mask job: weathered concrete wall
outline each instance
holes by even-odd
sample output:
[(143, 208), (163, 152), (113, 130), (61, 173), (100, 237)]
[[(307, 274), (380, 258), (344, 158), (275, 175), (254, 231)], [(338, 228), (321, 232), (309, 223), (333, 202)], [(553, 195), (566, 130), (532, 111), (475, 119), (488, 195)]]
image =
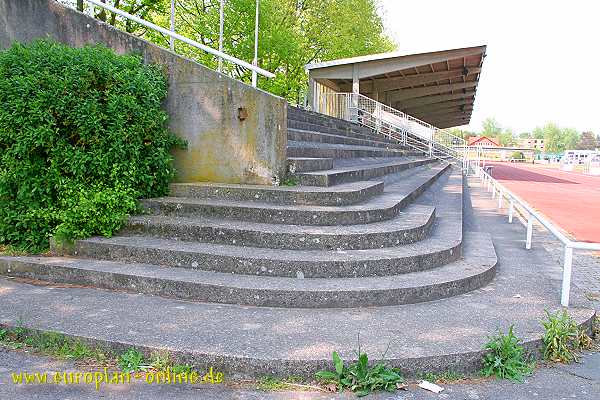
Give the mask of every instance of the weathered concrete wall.
[[(134, 52), (142, 55), (146, 63), (157, 63), (165, 66), (169, 77), (169, 91), (165, 106), (170, 116), (170, 127), (174, 133), (188, 141), (188, 150), (176, 152), (177, 180), (181, 182), (204, 181), (240, 183), (270, 184), (285, 173), (286, 163), (287, 121), (285, 100), (236, 81), (207, 68), (98, 21), (74, 10), (69, 9), (51, 0), (0, 0), (0, 48), (9, 47), (14, 41), (27, 42), (40, 37), (49, 37), (72, 46), (101, 43), (113, 49), (120, 54)], [(242, 120), (240, 114), (239, 108), (247, 110), (247, 118)]]

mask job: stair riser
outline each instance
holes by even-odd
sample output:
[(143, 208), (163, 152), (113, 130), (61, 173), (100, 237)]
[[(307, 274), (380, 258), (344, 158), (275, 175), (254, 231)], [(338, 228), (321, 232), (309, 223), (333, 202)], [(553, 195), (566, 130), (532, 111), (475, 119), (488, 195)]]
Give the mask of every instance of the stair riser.
[(288, 159), (288, 171), (293, 174), (294, 173), (298, 173), (316, 171), (328, 170), (333, 169), (334, 165), (334, 160), (331, 158), (319, 158), (315, 159)]
[(406, 149), (405, 147), (397, 144), (386, 143), (379, 141), (377, 137), (374, 137), (373, 140), (360, 139), (356, 138), (342, 137), (326, 135), (314, 132), (288, 130), (288, 140), (294, 141), (311, 142), (335, 144), (357, 145), (374, 147), (388, 149), (397, 149), (401, 150)]
[(396, 165), (392, 165), (370, 168), (366, 168), (361, 170), (346, 172), (342, 172), (335, 174), (325, 174), (321, 175), (305, 174), (297, 174), (301, 185), (327, 187), (344, 183), (353, 182), (375, 178), (399, 172), (424, 165), (436, 162), (438, 160), (432, 159), (427, 160), (422, 160)]
[(233, 201), (258, 201), (284, 205), (290, 205), (294, 204), (301, 205), (344, 206), (364, 202), (373, 197), (382, 193), (384, 189), (384, 183), (378, 182), (367, 188), (355, 191), (337, 192), (292, 192), (276, 190), (245, 188), (216, 188), (208, 186), (171, 185), (170, 195), (174, 197), (183, 197), (203, 199), (219, 199)]
[(459, 280), (414, 288), (398, 288), (387, 290), (319, 291), (320, 292), (298, 290), (256, 289), (210, 285), (197, 282), (177, 281), (151, 277), (127, 275), (107, 272), (28, 263), (12, 263), (12, 265), (0, 264), (0, 273), (14, 277), (34, 279), (57, 283), (66, 283), (115, 290), (124, 290), (151, 295), (155, 295), (193, 301), (272, 307), (299, 308), (344, 308), (412, 304), (454, 296), (476, 289), (490, 282), (496, 271), (493, 267), (484, 273)]
[(382, 149), (351, 149), (329, 148), (292, 147), (287, 147), (287, 157), (330, 158), (343, 159), (352, 158), (375, 157), (403, 157), (411, 155), (417, 155), (422, 154), (417, 152), (402, 151), (390, 151)]
[(266, 233), (262, 232), (205, 226), (199, 227), (176, 224), (148, 224), (134, 221), (129, 223), (124, 233), (131, 234), (141, 234), (150, 236), (176, 239), (186, 241), (198, 241), (207, 243), (224, 244), (242, 246), (302, 250), (352, 250), (391, 247), (423, 240), (429, 233), (435, 217), (433, 213), (424, 225), (409, 229), (387, 232), (344, 235), (342, 229), (339, 235), (300, 234), (278, 233), (272, 232)]
[(81, 241), (75, 243), (74, 255), (82, 257), (109, 260), (134, 262), (185, 268), (195, 268), (208, 271), (253, 275), (288, 277), (297, 277), (299, 271), (307, 278), (365, 277), (372, 276), (387, 276), (426, 270), (438, 267), (457, 260), (462, 252), (460, 242), (452, 247), (424, 254), (408, 255), (404, 257), (374, 260), (342, 261), (279, 260), (259, 258), (252, 258), (251, 254), (244, 256), (236, 256), (190, 252), (186, 251), (161, 249)]

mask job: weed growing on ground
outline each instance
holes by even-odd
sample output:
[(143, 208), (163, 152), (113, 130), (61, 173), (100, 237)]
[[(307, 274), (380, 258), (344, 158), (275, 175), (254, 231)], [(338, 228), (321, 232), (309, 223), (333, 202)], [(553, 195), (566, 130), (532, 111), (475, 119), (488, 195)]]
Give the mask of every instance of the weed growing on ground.
[(451, 371), (446, 371), (440, 374), (430, 373), (432, 372), (419, 374), (418, 376), (421, 380), (425, 380), (430, 382), (439, 383), (449, 383), (464, 380), (466, 377), (462, 374), (457, 372)]
[(335, 383), (338, 391), (350, 390), (360, 397), (365, 396), (374, 391), (378, 391), (382, 390), (392, 392), (396, 390), (398, 384), (402, 383), (403, 379), (398, 368), (390, 368), (382, 362), (377, 363), (370, 368), (367, 354), (360, 352), (360, 347), (358, 361), (350, 364), (347, 366), (335, 350), (332, 355), (335, 371), (330, 371), (326, 370), (320, 371), (316, 374), (317, 379), (322, 381)]
[(142, 353), (138, 350), (134, 348), (129, 348), (128, 350), (120, 355), (118, 359), (118, 364), (121, 369), (125, 372), (135, 372), (145, 370), (150, 366), (144, 364), (144, 357)]
[(299, 184), (299, 180), (297, 177), (289, 175), (290, 176), (286, 176), (280, 183), (281, 186), (296, 186)]
[(276, 377), (270, 376), (265, 376), (258, 380), (256, 388), (263, 391), (281, 391), (293, 389), (295, 384), (299, 384), (303, 380), (299, 377), (291, 376), (284, 379), (280, 379)]
[(490, 338), (490, 340), (485, 346), (486, 354), (483, 361), (484, 365), (482, 373), (485, 377), (494, 376), (501, 379), (508, 379), (513, 381), (522, 382), (524, 377), (530, 375), (533, 371), (534, 367), (534, 363), (528, 362), (525, 358), (524, 348), (521, 344), (521, 340), (514, 335), (514, 328), (511, 324), (507, 334), (500, 332), (495, 336)]
[(107, 362), (107, 355), (97, 348), (93, 348), (78, 340), (71, 340), (63, 335), (57, 333), (43, 332), (42, 333), (30, 331), (18, 325), (15, 329), (0, 329), (0, 342), (5, 346), (12, 349), (17, 349), (28, 348), (45, 355), (63, 359), (78, 361), (87, 360), (94, 360), (100, 362)]
[(562, 310), (552, 314), (546, 311), (547, 319), (542, 321), (545, 332), (543, 337), (544, 347), (544, 359), (556, 362), (569, 363), (578, 359), (577, 352), (582, 349), (586, 349), (591, 347), (592, 341), (585, 331), (579, 329), (578, 325), (568, 314), (566, 310)]

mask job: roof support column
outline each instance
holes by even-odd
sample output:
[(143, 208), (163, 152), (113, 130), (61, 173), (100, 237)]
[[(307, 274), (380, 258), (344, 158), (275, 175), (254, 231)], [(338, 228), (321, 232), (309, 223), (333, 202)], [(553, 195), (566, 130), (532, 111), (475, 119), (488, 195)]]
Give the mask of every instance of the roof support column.
[(359, 69), (358, 64), (353, 64), (352, 67), (352, 108), (350, 113), (350, 117), (352, 122), (358, 122), (358, 111), (360, 88)]
[(317, 87), (317, 83), (310, 73), (309, 74), (308, 92), (307, 94), (308, 102), (311, 110), (317, 112), (318, 112), (317, 108), (318, 102), (317, 95), (318, 97)]

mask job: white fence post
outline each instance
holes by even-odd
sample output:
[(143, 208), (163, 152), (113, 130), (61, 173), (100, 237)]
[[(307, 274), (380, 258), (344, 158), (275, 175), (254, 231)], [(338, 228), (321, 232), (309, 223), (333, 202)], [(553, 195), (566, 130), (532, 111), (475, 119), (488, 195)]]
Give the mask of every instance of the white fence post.
[(503, 203), (503, 193), (500, 189), (498, 192), (498, 208), (501, 209), (502, 209)]
[(494, 199), (496, 195), (496, 187), (495, 189), (494, 185), (492, 185), (492, 199)]
[(531, 249), (532, 236), (533, 230), (533, 215), (529, 213), (527, 224), (527, 232), (526, 245), (526, 249)]
[(565, 247), (564, 262), (561, 297), (561, 305), (567, 308), (569, 304), (570, 288), (571, 277), (572, 271), (573, 249), (567, 245)]
[(511, 197), (509, 204), (509, 214), (508, 219), (509, 223), (512, 223), (513, 221), (513, 211), (514, 207), (513, 200)]

